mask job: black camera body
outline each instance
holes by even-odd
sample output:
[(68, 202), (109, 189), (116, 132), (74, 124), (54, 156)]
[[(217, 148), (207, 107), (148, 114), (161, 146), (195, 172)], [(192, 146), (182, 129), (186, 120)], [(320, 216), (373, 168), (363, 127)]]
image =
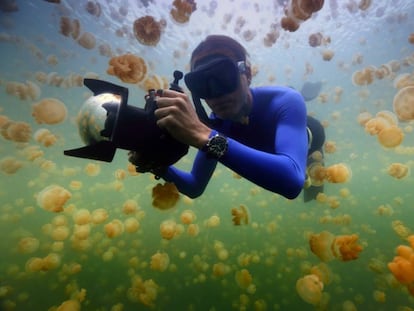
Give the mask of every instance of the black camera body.
[[(65, 155), (108, 162), (112, 161), (117, 148), (135, 152), (139, 155), (139, 160), (151, 169), (161, 168), (174, 164), (188, 152), (189, 146), (181, 143), (173, 138), (170, 134), (157, 126), (154, 112), (157, 107), (155, 99), (156, 95), (156, 90), (150, 90), (145, 97), (145, 104), (144, 109), (134, 106), (128, 105), (128, 89), (124, 87), (100, 80), (94, 79), (84, 79), (84, 85), (90, 89), (94, 94), (94, 96), (107, 93), (112, 94), (120, 98), (120, 102), (108, 102), (101, 105), (106, 111), (106, 119), (104, 123), (104, 128), (99, 131), (100, 139), (90, 139), (88, 145), (83, 147), (63, 151)], [(179, 71), (174, 71), (174, 80), (170, 85), (170, 89), (182, 92), (181, 87), (177, 84), (184, 75)]]

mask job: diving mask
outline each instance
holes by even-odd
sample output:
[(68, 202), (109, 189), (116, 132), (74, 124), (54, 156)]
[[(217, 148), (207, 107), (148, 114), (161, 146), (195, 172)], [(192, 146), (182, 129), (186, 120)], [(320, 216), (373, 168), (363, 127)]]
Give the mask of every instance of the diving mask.
[(246, 65), (244, 61), (240, 61), (236, 62), (227, 57), (219, 57), (198, 66), (192, 71), (186, 74), (184, 78), (186, 84), (193, 96), (203, 99), (210, 99), (217, 98), (235, 91), (240, 83), (240, 73), (246, 72)]

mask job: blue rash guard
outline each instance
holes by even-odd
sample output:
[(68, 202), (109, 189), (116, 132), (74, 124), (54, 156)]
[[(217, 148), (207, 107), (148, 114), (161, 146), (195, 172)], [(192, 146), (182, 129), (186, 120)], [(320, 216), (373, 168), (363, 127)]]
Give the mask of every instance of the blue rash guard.
[[(219, 132), (228, 137), (228, 149), (226, 154), (218, 161), (241, 176), (266, 189), (290, 199), (297, 197), (303, 188), (305, 178), (308, 141), (306, 126), (306, 108), (302, 95), (289, 87), (265, 87), (251, 88), (252, 96), (252, 110), (249, 116), (249, 123), (245, 125), (215, 118), (216, 122), (212, 134)], [(172, 166), (168, 168), (167, 173), (162, 176), (164, 180), (175, 183), (180, 192), (192, 198), (200, 196), (204, 191), (216, 167), (217, 160), (208, 158), (205, 152), (198, 150), (191, 172), (184, 172)]]

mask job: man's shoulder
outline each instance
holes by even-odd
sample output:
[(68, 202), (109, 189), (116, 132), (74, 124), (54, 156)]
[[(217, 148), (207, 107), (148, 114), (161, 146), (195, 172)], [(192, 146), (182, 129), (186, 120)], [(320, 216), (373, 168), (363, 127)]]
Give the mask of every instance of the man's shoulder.
[(288, 86), (261, 86), (257, 87), (251, 89), (254, 97), (260, 101), (270, 101), (274, 102), (275, 101), (280, 103), (286, 102), (290, 102), (293, 100), (297, 100), (302, 101), (303, 99), (300, 93), (295, 89)]

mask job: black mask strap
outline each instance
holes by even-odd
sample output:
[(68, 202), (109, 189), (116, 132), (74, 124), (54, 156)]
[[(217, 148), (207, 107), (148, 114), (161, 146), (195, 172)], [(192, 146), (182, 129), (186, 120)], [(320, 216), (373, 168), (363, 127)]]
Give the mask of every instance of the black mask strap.
[(206, 111), (201, 102), (200, 98), (194, 96), (192, 97), (194, 106), (197, 114), (199, 118), (203, 123), (209, 127), (214, 128), (217, 123), (216, 120), (209, 118), (209, 117)]

